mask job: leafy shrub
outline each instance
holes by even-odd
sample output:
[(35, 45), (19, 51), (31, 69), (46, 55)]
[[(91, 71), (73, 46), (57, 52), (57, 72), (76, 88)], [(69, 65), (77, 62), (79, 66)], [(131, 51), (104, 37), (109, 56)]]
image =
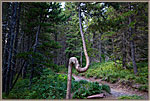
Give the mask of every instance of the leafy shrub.
[(66, 65), (62, 65), (58, 66), (55, 66), (54, 71), (55, 69), (55, 72), (59, 73), (57, 72), (62, 73), (67, 73), (68, 71), (66, 67), (64, 66)]
[(93, 83), (85, 81), (86, 80), (81, 80), (80, 83), (80, 88), (77, 89), (79, 90), (76, 90), (73, 96), (74, 99), (81, 99), (88, 98), (86, 97), (90, 95), (102, 93), (104, 91), (108, 92), (109, 94), (110, 92), (110, 87), (107, 85), (99, 85), (99, 83), (97, 82), (93, 82)]
[(83, 84), (87, 84), (89, 82), (85, 80), (80, 80), (79, 83)]
[[(53, 70), (49, 68), (45, 68), (43, 71), (43, 74), (39, 77), (34, 77), (33, 79), (33, 83), (30, 89), (29, 86), (29, 79), (25, 79), (19, 78), (19, 79), (15, 86), (10, 93), (9, 96), (6, 96), (3, 92), (3, 98), (6, 99), (65, 99), (66, 95), (67, 85), (67, 75), (63, 74), (57, 74), (52, 71)], [(72, 77), (72, 84), (71, 91), (76, 93), (75, 94), (75, 98), (78, 98), (76, 95), (79, 95), (79, 98), (87, 98), (85, 97), (88, 95), (102, 92), (102, 90), (105, 90), (109, 92), (108, 88), (106, 87), (99, 86), (99, 84), (97, 83), (90, 83), (84, 80), (79, 81), (75, 81), (74, 77)], [(21, 92), (23, 93), (20, 93)]]
[(140, 77), (136, 77), (135, 79), (136, 83), (145, 84), (148, 82), (148, 78)]
[(138, 89), (142, 91), (148, 91), (148, 84), (147, 84), (140, 86)]
[(128, 74), (130, 75), (126, 75), (125, 79), (130, 80), (132, 80), (136, 78), (134, 74)]
[(102, 83), (102, 89), (106, 91), (108, 93), (112, 92), (111, 91), (110, 87), (107, 85), (103, 85)]
[[(5, 95), (3, 98), (20, 99), (61, 99), (65, 98), (66, 94), (67, 84), (67, 75), (61, 74), (56, 74), (49, 68), (47, 68), (43, 70), (43, 73), (40, 78), (36, 78), (38, 77), (33, 78), (33, 83), (31, 88), (29, 88), (29, 79), (23, 79), (25, 80), (19, 79), (14, 88), (10, 93), (9, 96), (5, 97)], [(74, 78), (73, 79), (74, 81)], [(23, 93), (20, 93), (21, 92)]]

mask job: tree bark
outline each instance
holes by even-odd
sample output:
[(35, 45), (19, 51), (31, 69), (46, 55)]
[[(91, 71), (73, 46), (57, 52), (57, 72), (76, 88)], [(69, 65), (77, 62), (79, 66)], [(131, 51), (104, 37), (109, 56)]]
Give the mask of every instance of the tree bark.
[[(2, 56), (3, 54), (3, 63), (2, 67), (3, 65), (2, 70), (2, 77), (3, 85), (2, 86), (3, 90), (1, 91), (5, 92), (6, 83), (4, 82), (6, 82), (6, 78), (7, 66), (8, 59), (9, 49), (10, 40), (11, 34), (10, 36), (10, 31), (7, 33), (6, 34), (4, 39), (3, 37), (4, 41), (4, 45), (3, 46), (4, 48)], [(9, 3), (8, 11), (9, 11), (7, 16), (9, 16), (9, 17), (12, 16), (11, 12), (12, 14), (11, 9), (12, 11), (11, 3)], [(5, 27), (8, 28), (10, 30), (10, 24), (9, 26), (10, 20), (10, 18), (8, 18), (7, 25), (8, 26), (2, 27), (5, 28)], [(4, 35), (2, 36), (4, 37)]]
[[(137, 70), (137, 66), (135, 60), (135, 53), (134, 40), (132, 35), (133, 31), (132, 33), (132, 29), (133, 28), (129, 27), (129, 32), (130, 38), (130, 42), (131, 54), (133, 66), (135, 76), (136, 75), (138, 71)], [(129, 26), (131, 22), (132, 21), (131, 16), (129, 16)], [(129, 2), (129, 10), (131, 10), (131, 6)]]
[(8, 62), (6, 76), (5, 86), (6, 84), (5, 90), (6, 94), (9, 94), (9, 91), (10, 87), (9, 89), (10, 83), (10, 79), (11, 65), (12, 56), (13, 44), (14, 40), (15, 30), (16, 21), (17, 11), (18, 3), (12, 3), (12, 11), (13, 9), (12, 14), (10, 21), (10, 40), (9, 49)]
[(16, 25), (17, 23), (16, 29), (16, 33), (14, 37), (15, 41), (14, 39), (15, 42), (14, 43), (13, 51), (14, 49), (13, 60), (12, 58), (13, 63), (11, 67), (12, 73), (11, 71), (10, 85), (10, 89), (12, 85), (12, 84), (15, 71), (16, 65), (16, 58), (15, 57), (18, 51), (17, 48), (18, 50), (18, 39), (19, 29), (20, 17), (21, 5), (19, 2), (18, 6), (19, 5), (17, 16), (17, 21)]
[(17, 76), (10, 89), (11, 91), (12, 89), (15, 85), (20, 75), (23, 68), (26, 64), (26, 61), (24, 61), (22, 66), (21, 67)]
[[(58, 52), (57, 54), (57, 50), (55, 50), (54, 53), (56, 57), (54, 59), (54, 63), (57, 64), (58, 64), (57, 58)], [(57, 38), (58, 34), (56, 32), (55, 34), (55, 42), (57, 42)]]
[(81, 53), (80, 64), (81, 68), (82, 66), (82, 51), (83, 53), (82, 48), (81, 46)]
[[(33, 52), (36, 52), (36, 48), (38, 44), (38, 40), (40, 31), (41, 29), (41, 25), (39, 24), (37, 29), (36, 36), (35, 44), (33, 46)], [(29, 87), (31, 87), (33, 75), (34, 73), (35, 61), (33, 57), (32, 58), (32, 65), (30, 77), (30, 82)], [(39, 20), (40, 24), (42, 21), (42, 12), (41, 12)], [(42, 10), (43, 12), (43, 9)]]
[(114, 38), (112, 38), (112, 46), (113, 58), (112, 60), (115, 62), (115, 66), (117, 66), (116, 59), (116, 57), (114, 45)]
[(122, 66), (125, 70), (126, 68), (126, 50), (125, 37), (125, 33), (123, 33), (122, 40), (122, 44), (123, 48), (122, 49), (122, 57), (123, 55), (122, 59), (123, 57), (122, 62)]
[[(29, 50), (30, 52), (31, 44), (29, 43), (32, 43), (31, 38), (32, 38), (31, 35), (31, 33), (28, 37), (27, 35), (25, 39), (28, 39), (24, 41), (27, 43), (24, 43), (28, 45), (25, 47), (24, 46), (24, 51), (28, 52)], [(22, 70), (22, 77), (23, 79), (27, 76), (26, 75), (27, 71), (26, 73), (28, 65), (25, 65)], [(27, 64), (29, 64), (29, 61), (27, 61)]]
[[(36, 34), (36, 38), (35, 43), (33, 47), (33, 52), (36, 52), (36, 47), (38, 43), (38, 37), (40, 32), (41, 26), (39, 24), (38, 29)], [(30, 83), (29, 85), (31, 88), (32, 80), (34, 72), (35, 61), (34, 60), (32, 56), (32, 65), (30, 79)]]
[[(91, 32), (93, 33), (93, 37), (92, 40), (93, 38), (92, 43), (92, 47), (95, 51), (96, 46), (95, 48), (96, 44), (95, 40), (96, 36), (96, 33), (95, 32)], [(94, 62), (95, 54), (93, 51), (92, 55), (94, 55), (90, 57), (90, 63)]]
[(102, 61), (102, 49), (101, 36), (102, 34), (100, 32), (99, 37), (99, 52), (100, 64)]
[(67, 89), (66, 99), (70, 99), (71, 97), (71, 87), (72, 73), (72, 65), (75, 64), (75, 66), (76, 70), (80, 73), (87, 71), (89, 66), (89, 58), (87, 53), (85, 41), (84, 36), (82, 29), (81, 14), (80, 3), (79, 5), (79, 21), (80, 31), (82, 39), (83, 46), (84, 52), (86, 59), (86, 66), (83, 68), (82, 69), (79, 65), (79, 63), (76, 57), (72, 57), (69, 59), (68, 74)]

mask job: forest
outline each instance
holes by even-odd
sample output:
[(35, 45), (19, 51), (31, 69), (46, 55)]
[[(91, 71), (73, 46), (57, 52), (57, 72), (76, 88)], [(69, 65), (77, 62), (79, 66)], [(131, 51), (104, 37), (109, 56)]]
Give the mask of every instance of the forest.
[(2, 2), (2, 98), (5, 99), (148, 99), (148, 24), (148, 2)]

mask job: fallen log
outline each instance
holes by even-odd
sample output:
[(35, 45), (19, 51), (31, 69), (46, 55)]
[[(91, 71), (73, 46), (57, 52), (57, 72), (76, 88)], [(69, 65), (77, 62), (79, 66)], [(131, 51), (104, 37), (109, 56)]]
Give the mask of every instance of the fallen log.
[(87, 97), (87, 99), (91, 99), (98, 98), (104, 98), (105, 96), (105, 94), (103, 93), (99, 94), (93, 95)]

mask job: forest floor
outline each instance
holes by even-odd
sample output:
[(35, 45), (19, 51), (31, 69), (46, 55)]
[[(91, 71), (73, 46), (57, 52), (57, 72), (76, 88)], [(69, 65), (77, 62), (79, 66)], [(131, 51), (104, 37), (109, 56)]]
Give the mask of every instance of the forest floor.
[(118, 83), (111, 84), (111, 83), (104, 81), (101, 80), (103, 79), (88, 78), (87, 78), (84, 76), (78, 76), (74, 74), (73, 73), (73, 77), (74, 77), (76, 81), (85, 80), (89, 82), (98, 82), (100, 84), (106, 84), (110, 86), (111, 90), (111, 94), (106, 96), (106, 97), (102, 99), (116, 99), (121, 96), (127, 96), (125, 95), (129, 96), (136, 95), (144, 97), (144, 99), (148, 99), (148, 92), (140, 91), (139, 91), (135, 89), (133, 89), (130, 87), (129, 86), (127, 87), (123, 85), (121, 85)]

